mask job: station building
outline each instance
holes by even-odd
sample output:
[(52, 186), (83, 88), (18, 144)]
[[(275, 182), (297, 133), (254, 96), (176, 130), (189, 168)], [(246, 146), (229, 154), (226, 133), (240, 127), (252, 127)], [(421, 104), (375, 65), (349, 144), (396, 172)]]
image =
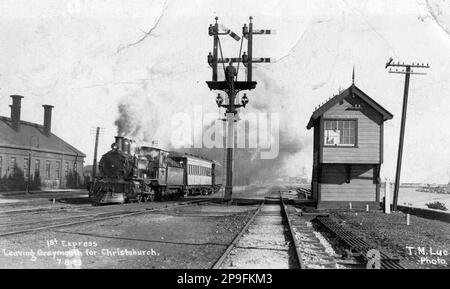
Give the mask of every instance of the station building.
[(353, 207), (361, 207), (367, 205), (378, 207), (380, 199), (380, 169), (383, 162), (383, 127), (386, 120), (392, 119), (393, 115), (353, 84), (314, 110), (306, 129), (313, 129), (314, 134), (313, 141), (313, 152), (312, 197), (317, 203), (317, 208), (348, 207), (351, 202)]
[(56, 189), (74, 187), (80, 187), (83, 182), (83, 167), (85, 154), (74, 147), (51, 132), (52, 116), (52, 105), (43, 105), (44, 118), (43, 119), (43, 124), (32, 123), (21, 120), (21, 101), (24, 96), (12, 95), (11, 116), (9, 117), (0, 116), (0, 191), (7, 191), (24, 190), (28, 186), (32, 189)]

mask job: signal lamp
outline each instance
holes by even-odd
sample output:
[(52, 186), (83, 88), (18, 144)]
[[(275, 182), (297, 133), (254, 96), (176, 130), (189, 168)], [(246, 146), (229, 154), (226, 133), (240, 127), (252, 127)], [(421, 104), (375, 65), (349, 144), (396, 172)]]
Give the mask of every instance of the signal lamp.
[(242, 34), (245, 35), (249, 34), (248, 33), (248, 28), (246, 24), (245, 23), (242, 30)]
[(216, 98), (216, 102), (219, 107), (222, 105), (223, 101), (223, 99), (219, 93)]
[(248, 104), (249, 100), (246, 94), (244, 94), (241, 100), (242, 105), (243, 105), (245, 108), (246, 104)]
[(210, 51), (207, 58), (209, 64), (213, 63), (213, 57)]
[(243, 52), (242, 58), (242, 62), (245, 63), (249, 62), (248, 61), (248, 54), (247, 56), (246, 52)]

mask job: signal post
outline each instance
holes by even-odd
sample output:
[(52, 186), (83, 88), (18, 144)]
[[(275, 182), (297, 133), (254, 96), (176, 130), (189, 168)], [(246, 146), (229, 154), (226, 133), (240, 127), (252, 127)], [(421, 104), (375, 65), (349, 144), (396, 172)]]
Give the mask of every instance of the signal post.
[[(241, 100), (241, 104), (236, 104), (236, 96), (240, 90), (251, 90), (255, 88), (257, 83), (252, 80), (252, 64), (257, 63), (270, 62), (270, 58), (252, 58), (253, 38), (253, 34), (271, 34), (271, 30), (261, 30), (253, 31), (252, 17), (250, 17), (249, 27), (245, 23), (242, 30), (242, 39), (228, 28), (223, 32), (219, 32), (218, 17), (215, 17), (216, 23), (209, 26), (209, 35), (213, 37), (213, 53), (210, 52), (208, 56), (208, 62), (212, 69), (212, 81), (205, 82), (211, 90), (220, 90), (225, 92), (228, 97), (228, 104), (223, 104), (224, 100), (219, 92), (216, 98), (216, 102), (219, 108), (224, 107), (226, 111), (227, 133), (226, 152), (226, 180), (224, 201), (231, 201), (233, 186), (233, 159), (234, 137), (234, 122), (236, 122), (237, 108), (245, 107), (249, 100), (245, 93)], [(242, 47), (243, 37), (247, 39), (247, 44), (248, 54), (239, 52), (239, 58), (224, 58), (219, 35), (229, 35), (237, 41), (241, 40), (241, 51)], [(247, 68), (246, 81), (238, 81), (239, 64), (242, 63)], [(226, 79), (222, 81), (217, 81), (217, 70), (220, 62), (222, 65)], [(238, 63), (237, 70), (233, 65), (233, 63)], [(219, 51), (221, 58), (218, 58)], [(225, 67), (225, 63), (229, 64)]]

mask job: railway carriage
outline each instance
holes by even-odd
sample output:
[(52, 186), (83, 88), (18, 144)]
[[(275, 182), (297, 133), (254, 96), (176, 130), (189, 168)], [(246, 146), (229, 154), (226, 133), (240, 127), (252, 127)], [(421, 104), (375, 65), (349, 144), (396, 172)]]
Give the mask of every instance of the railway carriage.
[(196, 156), (191, 154), (182, 154), (175, 152), (171, 153), (173, 159), (182, 164), (185, 169), (184, 174), (184, 178), (185, 190), (188, 195), (195, 195), (200, 194), (205, 195), (210, 194), (216, 191), (217, 187), (215, 183), (215, 163), (212, 161), (207, 159), (200, 156)]

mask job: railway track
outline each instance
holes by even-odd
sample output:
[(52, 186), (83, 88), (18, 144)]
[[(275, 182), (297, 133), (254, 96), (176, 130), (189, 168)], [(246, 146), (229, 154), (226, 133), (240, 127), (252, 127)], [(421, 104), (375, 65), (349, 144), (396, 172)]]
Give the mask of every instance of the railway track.
[(45, 207), (34, 208), (24, 209), (14, 210), (4, 211), (0, 211), (0, 218), (9, 217), (13, 215), (26, 214), (38, 213), (45, 212), (61, 210), (65, 210), (72, 209), (75, 207), (59, 206), (50, 207)]
[(325, 228), (333, 234), (349, 248), (351, 254), (356, 256), (357, 258), (361, 260), (363, 264), (367, 263), (369, 260), (369, 255), (377, 252), (379, 260), (379, 268), (384, 269), (405, 269), (401, 262), (400, 258), (392, 255), (368, 243), (364, 240), (346, 229), (328, 217), (317, 217), (316, 220)]
[(217, 261), (213, 264), (212, 269), (236, 268), (303, 268), (302, 259), (297, 248), (290, 222), (280, 198), (279, 204), (260, 204), (252, 216), (232, 241)]
[(316, 233), (310, 221), (314, 217), (304, 217), (300, 216), (294, 207), (286, 204), (287, 200), (282, 198), (281, 201), (286, 217), (289, 223), (289, 227), (291, 231), (299, 259), (299, 262), (302, 269), (334, 269), (339, 268), (335, 258), (328, 252)]
[[(53, 221), (55, 219), (50, 215), (59, 214), (73, 214), (88, 213), (94, 211), (90, 208), (63, 207), (55, 207), (53, 208), (42, 208), (34, 209), (18, 210), (0, 213), (0, 228), (5, 226), (17, 224), (24, 223), (28, 220), (30, 222), (39, 222), (43, 219), (52, 217)], [(12, 219), (16, 222), (11, 222)]]
[(86, 214), (43, 220), (37, 220), (21, 222), (16, 222), (4, 223), (0, 225), (0, 237), (8, 236), (39, 231), (82, 224), (101, 221), (118, 218), (133, 216), (139, 215), (162, 210), (178, 207), (190, 206), (191, 205), (208, 201), (206, 200), (195, 200), (193, 201), (179, 202), (150, 208), (134, 210), (122, 210), (104, 211)]
[(305, 268), (305, 263), (304, 265), (302, 254), (300, 250), (300, 245), (296, 237), (295, 231), (293, 225), (292, 217), (289, 214), (284, 201), (282, 197), (280, 195), (280, 200), (283, 211), (284, 214), (287, 220), (291, 236), (294, 243), (295, 248), (299, 266), (300, 270)]
[(264, 203), (260, 204), (255, 212), (241, 230), (232, 241), (225, 251), (213, 265), (210, 269), (219, 269), (232, 250), (233, 250), (241, 238), (255, 218), (258, 215), (264, 204), (262, 204)]

